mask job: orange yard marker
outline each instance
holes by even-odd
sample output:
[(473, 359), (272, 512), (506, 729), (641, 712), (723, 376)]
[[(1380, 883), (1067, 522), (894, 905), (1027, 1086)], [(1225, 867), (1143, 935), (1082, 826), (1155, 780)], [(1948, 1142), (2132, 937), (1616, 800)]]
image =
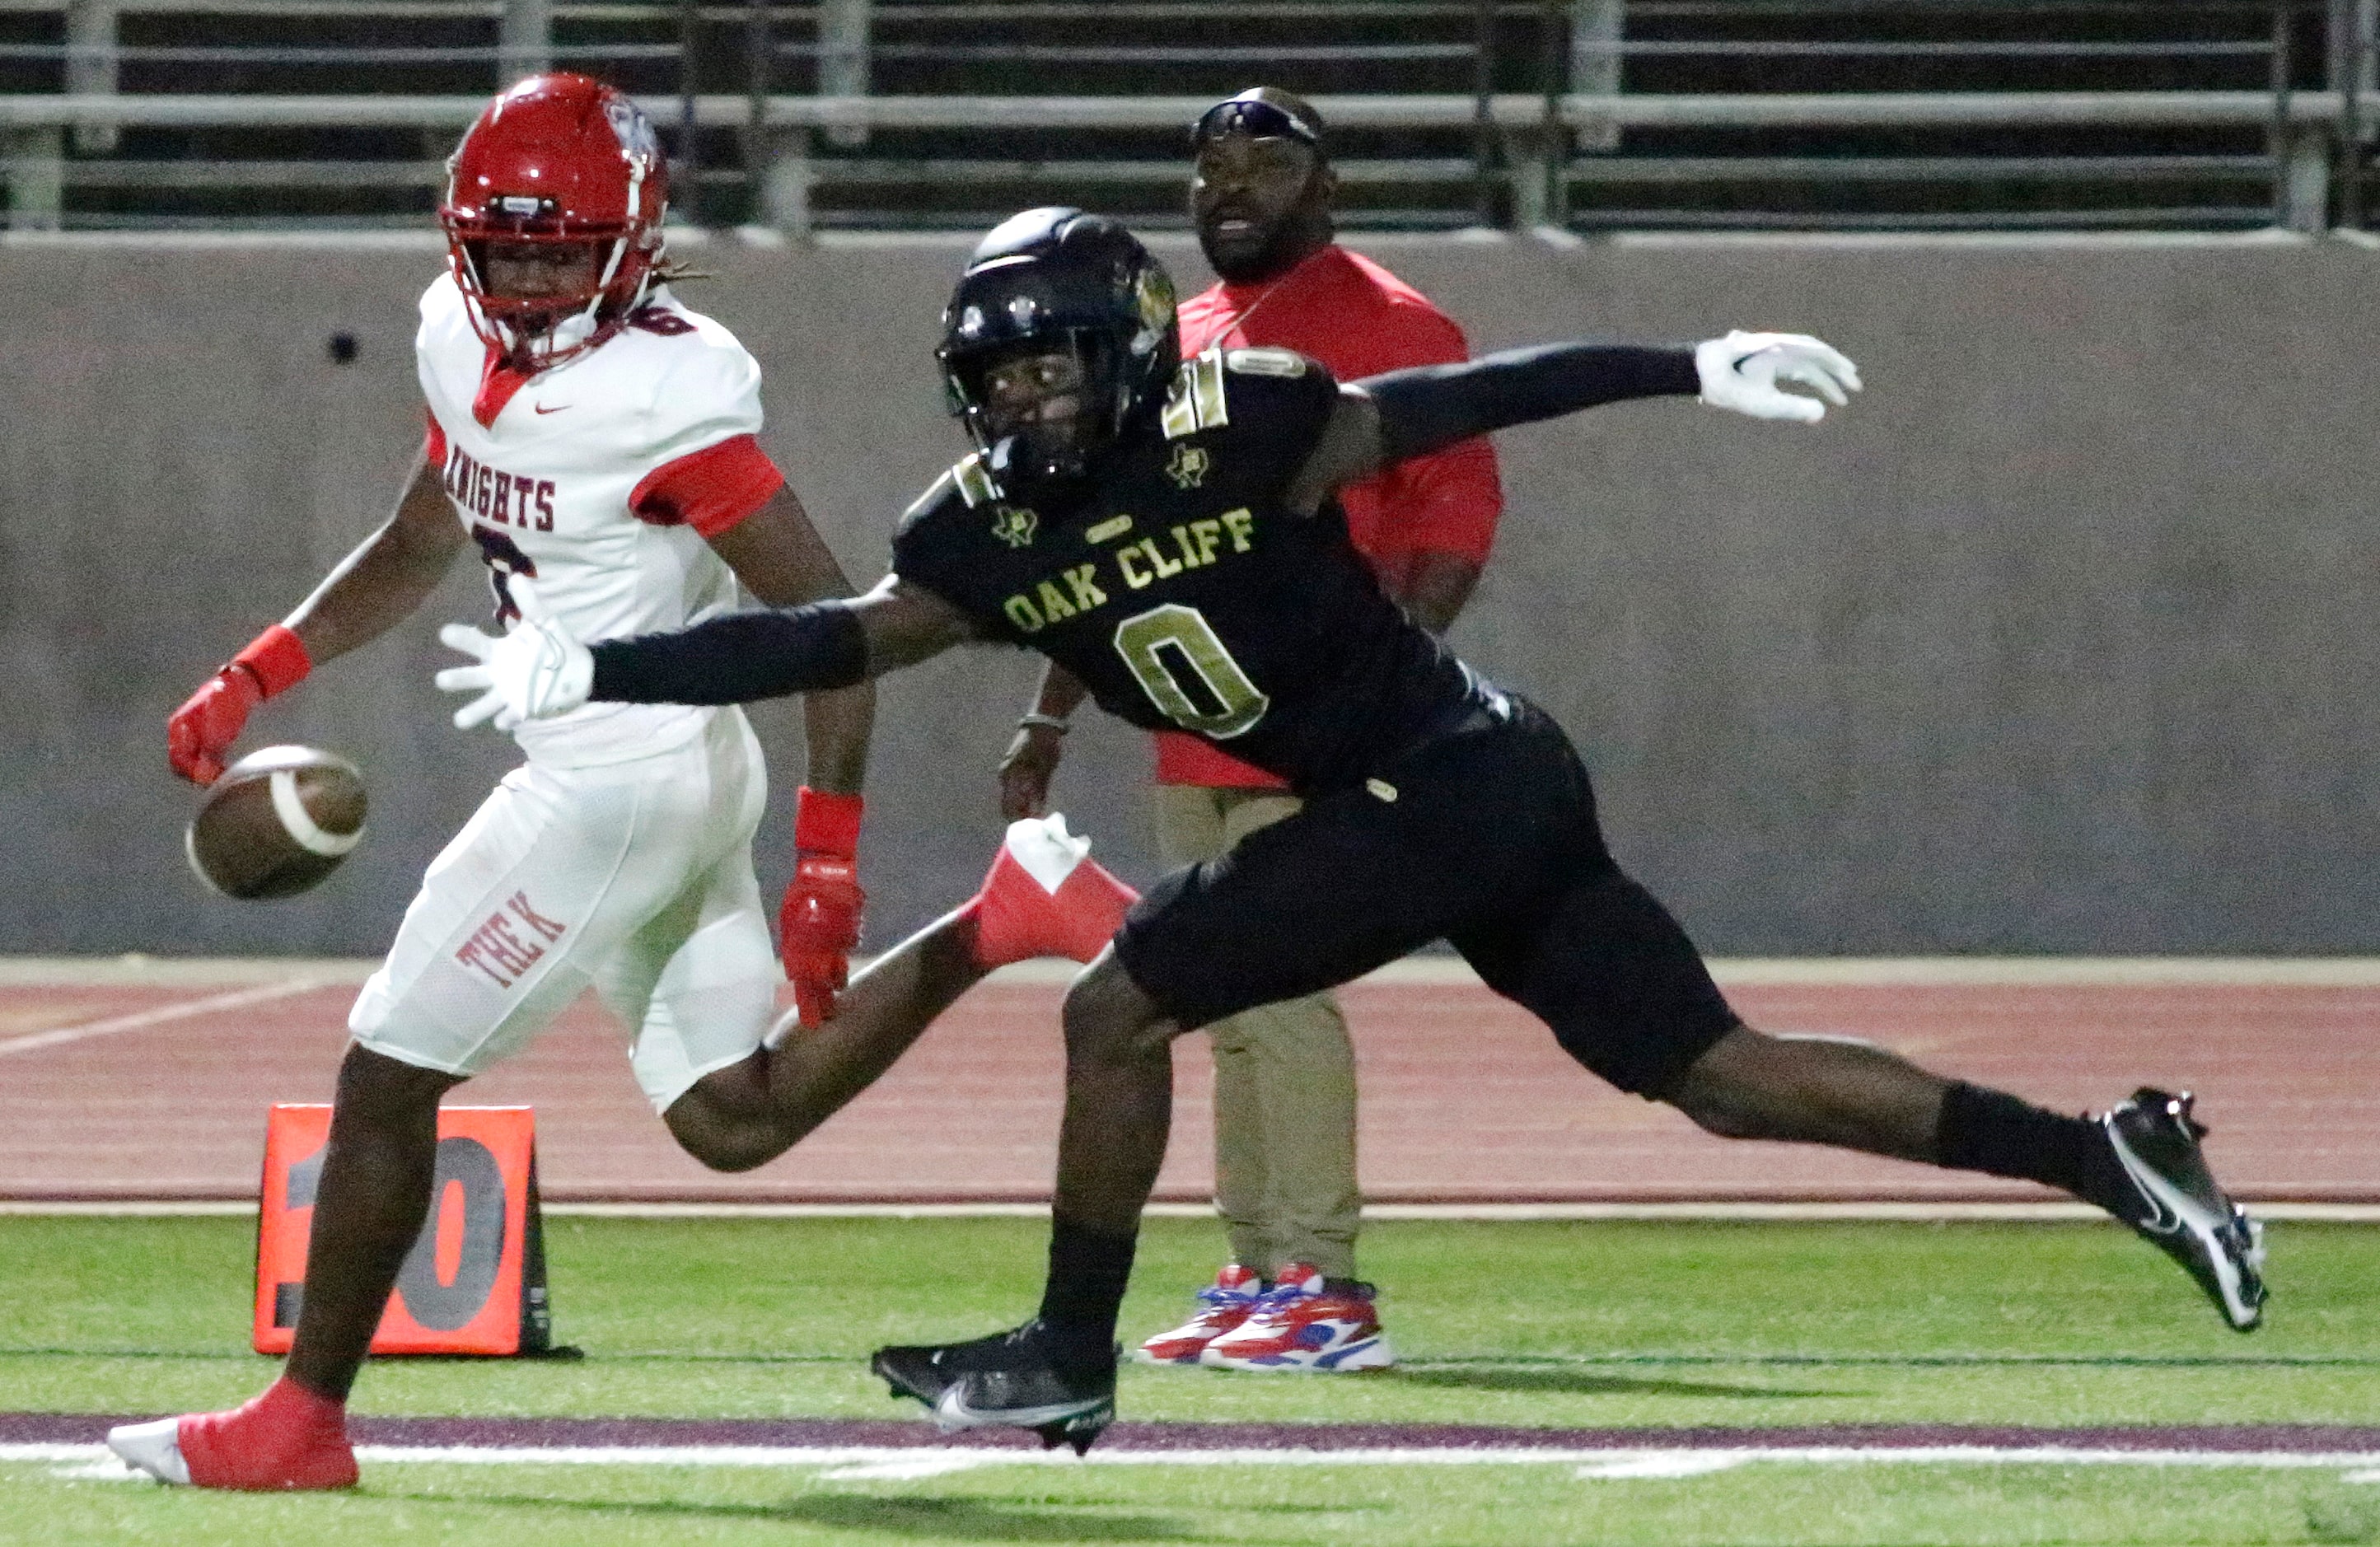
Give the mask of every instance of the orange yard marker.
[[(371, 1354), (512, 1355), (546, 1353), (551, 1340), (531, 1107), (441, 1107), (432, 1210), (406, 1262), (370, 1347)], [(332, 1108), (325, 1105), (279, 1104), (271, 1108), (266, 1139), (258, 1243), (253, 1345), (259, 1353), (285, 1354), (290, 1348), (300, 1305), (314, 1192), (326, 1146)]]

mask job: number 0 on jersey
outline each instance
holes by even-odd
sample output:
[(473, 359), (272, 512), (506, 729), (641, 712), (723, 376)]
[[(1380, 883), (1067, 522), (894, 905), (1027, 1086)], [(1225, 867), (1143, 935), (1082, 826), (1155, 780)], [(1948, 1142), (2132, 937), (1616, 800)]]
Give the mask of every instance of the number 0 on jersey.
[(1241, 735), (1261, 721), (1271, 701), (1248, 677), (1196, 608), (1169, 603), (1131, 617), (1116, 626), (1112, 644), (1154, 706), (1182, 727), (1220, 741)]

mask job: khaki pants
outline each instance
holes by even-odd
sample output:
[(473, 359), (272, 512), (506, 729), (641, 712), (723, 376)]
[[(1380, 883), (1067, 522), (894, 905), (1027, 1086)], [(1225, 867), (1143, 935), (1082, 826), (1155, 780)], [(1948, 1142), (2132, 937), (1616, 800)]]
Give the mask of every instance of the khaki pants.
[[(1286, 1263), (1306, 1262), (1330, 1277), (1353, 1277), (1361, 1204), (1355, 1168), (1356, 1086), (1353, 1051), (1343, 1019), (1330, 994), (1263, 1006), (1206, 1027), (1214, 1049), (1217, 1208), (1226, 1226), (1234, 1260), (1269, 1278)], [(1295, 813), (1301, 803), (1281, 791), (1159, 785), (1155, 791), (1160, 852), (1169, 865), (1179, 866), (1220, 857), (1250, 833)]]

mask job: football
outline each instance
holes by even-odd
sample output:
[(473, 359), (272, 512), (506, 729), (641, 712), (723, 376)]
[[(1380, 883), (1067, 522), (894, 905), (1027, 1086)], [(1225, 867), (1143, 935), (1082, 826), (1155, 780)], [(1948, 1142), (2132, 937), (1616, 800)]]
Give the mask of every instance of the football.
[(301, 893), (323, 880), (363, 839), (367, 798), (359, 771), (346, 760), (326, 751), (295, 744), (261, 748), (233, 764), (211, 788), (186, 832), (186, 852), (192, 869), (210, 888), (224, 896), (246, 900), (278, 899)]

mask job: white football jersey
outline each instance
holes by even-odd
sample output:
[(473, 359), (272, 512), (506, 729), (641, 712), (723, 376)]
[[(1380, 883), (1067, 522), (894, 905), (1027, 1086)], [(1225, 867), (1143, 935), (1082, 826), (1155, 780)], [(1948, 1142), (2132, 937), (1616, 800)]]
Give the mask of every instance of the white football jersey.
[[(451, 272), (432, 283), (421, 298), (416, 359), (432, 426), (431, 453), (443, 453), (444, 487), (490, 573), (500, 623), (513, 613), (504, 587), (512, 574), (534, 574), (541, 598), (578, 638), (588, 641), (679, 628), (731, 609), (738, 595), (734, 574), (694, 528), (640, 519), (631, 502), (642, 484), (677, 459), (762, 428), (759, 365), (724, 327), (677, 304), (665, 288), (656, 288), (636, 318), (602, 344), (528, 380), (484, 428), (473, 415), (488, 357)], [(617, 763), (674, 747), (701, 734), (718, 710), (691, 707), (596, 703), (555, 719), (524, 722), (515, 738), (531, 759), (560, 767)]]

